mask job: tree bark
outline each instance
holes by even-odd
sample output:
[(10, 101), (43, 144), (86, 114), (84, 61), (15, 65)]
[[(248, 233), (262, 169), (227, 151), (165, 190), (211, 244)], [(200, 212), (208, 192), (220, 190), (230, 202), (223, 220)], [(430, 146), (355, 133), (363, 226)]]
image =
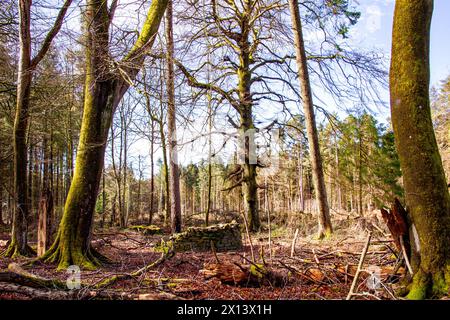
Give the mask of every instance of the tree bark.
[(309, 145), (312, 171), (314, 185), (319, 211), (319, 225), (318, 238), (328, 237), (332, 232), (332, 228), (326, 192), (320, 151), (317, 130), (315, 122), (314, 108), (310, 83), (303, 37), (301, 21), (298, 5), (298, 0), (289, 0), (289, 4), (294, 35), (296, 54), (296, 59), (298, 67), (298, 72), (302, 95), (303, 105)]
[[(243, 179), (244, 209), (247, 218), (249, 230), (253, 232), (259, 231), (261, 224), (257, 204), (257, 194), (258, 186), (256, 181), (257, 173), (257, 168), (256, 147), (254, 134), (255, 128), (253, 121), (253, 101), (251, 93), (252, 74), (250, 69), (251, 59), (250, 54), (249, 31), (250, 33), (249, 21), (250, 17), (246, 15), (241, 18), (242, 25), (239, 45), (240, 49), (238, 75), (238, 86), (237, 90), (239, 95), (238, 108), (240, 119), (239, 135), (242, 140), (242, 147), (240, 156), (243, 169)], [(245, 1), (245, 11), (251, 12), (253, 4), (249, 1)]]
[[(45, 252), (48, 249), (51, 235), (51, 224), (53, 213), (53, 206), (52, 177), (51, 179), (52, 171), (50, 168), (52, 159), (51, 147), (48, 145), (49, 143), (48, 139), (45, 135), (42, 143), (43, 149), (43, 168), (42, 191), (39, 204), (38, 213), (38, 234), (37, 255), (42, 256)], [(44, 120), (45, 131), (47, 128), (47, 121)]]
[(17, 94), (16, 111), (14, 125), (13, 143), (14, 151), (14, 191), (16, 199), (16, 203), (14, 207), (12, 228), (10, 245), (4, 254), (11, 257), (22, 255), (27, 256), (31, 255), (32, 251), (27, 242), (29, 206), (27, 179), (27, 148), (26, 135), (29, 117), (29, 102), (32, 78), (31, 61), (31, 36), (30, 32), (31, 10), (31, 0), (19, 0), (19, 22), (20, 26), (19, 35), (19, 52)]
[(430, 28), (433, 9), (433, 0), (397, 0), (394, 15), (392, 54), (390, 78), (391, 104), (391, 113), (396, 145), (400, 160), (406, 197), (407, 210), (412, 223), (411, 242), (413, 246), (413, 257), (416, 262), (413, 268), (415, 272), (408, 296), (411, 299), (421, 299), (448, 294), (450, 283), (450, 200), (441, 159), (439, 154), (430, 113), (429, 88), (430, 75), (429, 58)]

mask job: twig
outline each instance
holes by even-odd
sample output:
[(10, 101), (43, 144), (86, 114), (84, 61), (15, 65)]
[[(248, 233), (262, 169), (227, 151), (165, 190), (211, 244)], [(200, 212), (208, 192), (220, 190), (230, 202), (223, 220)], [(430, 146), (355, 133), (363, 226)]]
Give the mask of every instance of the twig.
[[(364, 293), (353, 293), (352, 296), (366, 296), (374, 298), (377, 300), (381, 300), (382, 299), (377, 296), (373, 294), (366, 292), (362, 292)], [(349, 300), (348, 298), (347, 300)]]
[(317, 264), (320, 264), (320, 262), (315, 252), (314, 248), (313, 247), (312, 251), (315, 261)]

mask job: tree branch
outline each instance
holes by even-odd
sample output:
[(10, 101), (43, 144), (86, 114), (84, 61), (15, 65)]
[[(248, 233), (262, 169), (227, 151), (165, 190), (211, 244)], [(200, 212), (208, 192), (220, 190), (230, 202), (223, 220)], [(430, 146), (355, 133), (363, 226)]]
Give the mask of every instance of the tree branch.
[(66, 0), (63, 6), (60, 10), (52, 28), (50, 30), (44, 40), (42, 46), (35, 57), (31, 61), (31, 69), (35, 68), (43, 58), (47, 52), (53, 40), (60, 30), (62, 26), (63, 21), (66, 15), (67, 11), (71, 4), (73, 0)]

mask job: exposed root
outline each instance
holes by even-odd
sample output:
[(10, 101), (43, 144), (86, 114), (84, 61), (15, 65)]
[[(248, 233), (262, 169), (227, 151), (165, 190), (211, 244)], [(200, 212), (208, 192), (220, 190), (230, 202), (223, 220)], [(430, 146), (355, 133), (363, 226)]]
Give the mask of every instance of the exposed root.
[(1, 253), (0, 256), (7, 258), (8, 258), (31, 257), (37, 254), (36, 253), (29, 245), (26, 245), (24, 249), (19, 248), (19, 247), (15, 240), (11, 240), (6, 250)]
[(106, 264), (112, 263), (111, 261), (96, 250), (91, 247), (86, 251), (82, 252), (81, 248), (77, 248), (74, 244), (69, 244), (69, 247), (67, 248), (61, 245), (60, 238), (59, 235), (49, 250), (41, 257), (37, 260), (41, 261), (45, 263), (57, 264), (57, 270), (65, 270), (72, 265), (76, 265), (83, 269), (90, 270), (94, 270)]

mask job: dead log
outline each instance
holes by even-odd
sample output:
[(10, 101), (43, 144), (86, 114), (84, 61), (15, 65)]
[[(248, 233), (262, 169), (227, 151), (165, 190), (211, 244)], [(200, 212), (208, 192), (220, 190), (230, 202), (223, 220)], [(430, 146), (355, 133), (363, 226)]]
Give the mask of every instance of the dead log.
[(265, 285), (276, 287), (280, 287), (287, 283), (287, 277), (280, 273), (270, 269), (261, 264), (242, 265), (236, 262), (232, 263), (228, 261), (223, 263), (208, 263), (204, 264), (203, 268), (200, 272), (206, 280), (216, 278), (222, 283), (236, 286), (255, 287), (259, 287)]
[(73, 294), (72, 292), (61, 290), (48, 290), (40, 288), (26, 286), (13, 283), (0, 282), (0, 292), (5, 293), (14, 293), (24, 295), (33, 299), (46, 300), (66, 300), (71, 298)]
[(37, 255), (38, 257), (42, 256), (46, 251), (49, 247), (51, 240), (52, 229), (53, 207), (53, 196), (51, 191), (48, 187), (42, 195), (39, 203), (38, 214), (38, 232)]
[(125, 292), (111, 291), (99, 291), (82, 289), (69, 291), (60, 289), (47, 289), (37, 288), (10, 283), (0, 282), (0, 293), (13, 293), (26, 296), (32, 299), (43, 300), (93, 300), (91, 299), (100, 300), (184, 300), (183, 298), (167, 292), (158, 292), (138, 294), (130, 294)]

